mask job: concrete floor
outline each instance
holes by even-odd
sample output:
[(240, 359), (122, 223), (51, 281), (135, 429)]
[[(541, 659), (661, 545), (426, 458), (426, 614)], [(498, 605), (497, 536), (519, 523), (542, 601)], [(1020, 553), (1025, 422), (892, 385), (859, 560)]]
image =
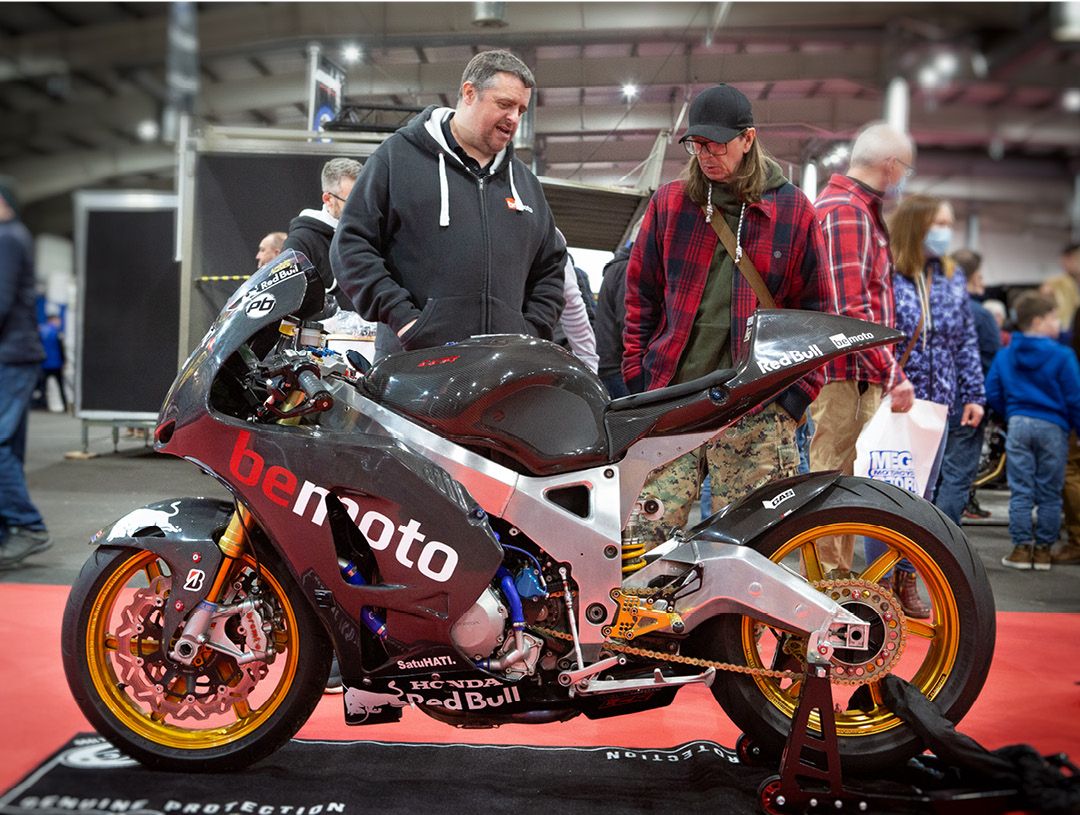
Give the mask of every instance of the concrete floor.
[[(41, 510), (52, 535), (53, 548), (29, 559), (18, 569), (0, 572), (0, 583), (31, 583), (71, 585), (88, 554), (87, 542), (94, 532), (135, 508), (165, 498), (198, 495), (229, 497), (217, 482), (182, 460), (157, 454), (141, 440), (121, 434), (118, 453), (113, 452), (111, 428), (99, 425), (90, 426), (90, 450), (101, 455), (87, 460), (65, 459), (65, 452), (82, 450), (81, 422), (67, 415), (35, 411), (31, 416), (26, 470), (31, 494)], [(1004, 489), (980, 491), (982, 506), (993, 513), (989, 521), (964, 526), (970, 541), (981, 556), (992, 582), (998, 611), (1080, 612), (1080, 565), (1054, 567), (1050, 572), (1020, 572), (1002, 567), (999, 559), (1011, 549), (1006, 527), (1008, 494)]]

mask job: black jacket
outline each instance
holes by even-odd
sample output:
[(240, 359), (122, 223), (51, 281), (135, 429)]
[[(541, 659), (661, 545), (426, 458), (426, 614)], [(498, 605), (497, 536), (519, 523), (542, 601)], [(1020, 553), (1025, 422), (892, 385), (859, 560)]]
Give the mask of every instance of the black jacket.
[(340, 308), (350, 311), (354, 310), (351, 301), (338, 290), (333, 274), (329, 255), (331, 242), (336, 228), (329, 222), (330, 216), (320, 210), (306, 209), (290, 221), (287, 237), (283, 245), (283, 249), (293, 249), (303, 253), (314, 265), (328, 292), (334, 294)]
[(0, 223), (0, 363), (12, 365), (39, 364), (45, 356), (36, 321), (36, 293), (32, 237), (21, 221), (15, 219)]
[(622, 337), (626, 311), (625, 299), (626, 283), (626, 273), (632, 245), (627, 244), (619, 249), (612, 260), (604, 267), (602, 280), (599, 292), (594, 327), (596, 335), (599, 364), (598, 374), (602, 378), (621, 375), (623, 352), (623, 342)]
[[(525, 333), (550, 339), (563, 305), (564, 245), (556, 236), (554, 221), (539, 181), (513, 154), (512, 145), (495, 158), (490, 175), (479, 180), (445, 143), (440, 124), (453, 110), (431, 106), (390, 137), (370, 156), (345, 206), (331, 249), (333, 272), (363, 318), (381, 323), (375, 344), (378, 357), (397, 350), (430, 347), (485, 333)], [(412, 320), (417, 321), (398, 342), (396, 332)]]

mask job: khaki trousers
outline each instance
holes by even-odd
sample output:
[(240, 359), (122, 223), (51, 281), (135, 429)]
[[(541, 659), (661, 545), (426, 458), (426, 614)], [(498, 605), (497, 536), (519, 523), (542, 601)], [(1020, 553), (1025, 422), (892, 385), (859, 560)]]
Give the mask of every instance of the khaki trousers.
[[(810, 409), (817, 427), (810, 446), (810, 471), (837, 470), (852, 476), (858, 436), (880, 406), (882, 398), (882, 387), (872, 384), (860, 395), (858, 382), (845, 380), (826, 383)], [(825, 573), (835, 569), (852, 570), (854, 535), (822, 537), (817, 542), (817, 549), (822, 568)]]
[(670, 529), (686, 527), (692, 505), (699, 495), (703, 471), (707, 465), (711, 481), (712, 511), (739, 500), (766, 483), (796, 475), (799, 459), (795, 438), (796, 421), (782, 408), (774, 403), (755, 414), (743, 417), (714, 440), (653, 471), (642, 489), (641, 498), (656, 497), (664, 504), (664, 516), (658, 521), (640, 520), (637, 533), (648, 549), (666, 541)]

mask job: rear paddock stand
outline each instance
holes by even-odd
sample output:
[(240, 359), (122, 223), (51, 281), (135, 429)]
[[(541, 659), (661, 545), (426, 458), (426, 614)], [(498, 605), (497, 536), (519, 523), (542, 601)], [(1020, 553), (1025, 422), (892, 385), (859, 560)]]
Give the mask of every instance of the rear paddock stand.
[[(949, 815), (992, 815), (1008, 812), (1015, 807), (1018, 791), (1014, 789), (1000, 790), (944, 789), (927, 792), (911, 788), (910, 794), (861, 791), (845, 787), (843, 783), (828, 664), (810, 663), (782, 757), (779, 772), (764, 779), (758, 789), (759, 806), (766, 815), (787, 815), (797, 813), (853, 812), (861, 813), (902, 811), (907, 806)], [(813, 711), (818, 713), (821, 729), (820, 736), (810, 731), (809, 720)], [(739, 754), (751, 754), (754, 747), (744, 740)]]

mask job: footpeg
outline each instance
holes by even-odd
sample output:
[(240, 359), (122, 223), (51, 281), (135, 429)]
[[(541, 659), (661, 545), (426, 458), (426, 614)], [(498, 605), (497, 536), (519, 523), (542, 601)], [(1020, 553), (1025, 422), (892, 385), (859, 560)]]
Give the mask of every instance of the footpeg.
[(651, 689), (671, 687), (679, 687), (692, 684), (703, 684), (707, 687), (711, 687), (716, 675), (716, 669), (711, 667), (699, 675), (691, 676), (665, 677), (659, 668), (654, 669), (652, 678), (645, 678), (621, 680), (583, 680), (573, 687), (573, 691), (576, 695), (584, 696), (647, 689)]

